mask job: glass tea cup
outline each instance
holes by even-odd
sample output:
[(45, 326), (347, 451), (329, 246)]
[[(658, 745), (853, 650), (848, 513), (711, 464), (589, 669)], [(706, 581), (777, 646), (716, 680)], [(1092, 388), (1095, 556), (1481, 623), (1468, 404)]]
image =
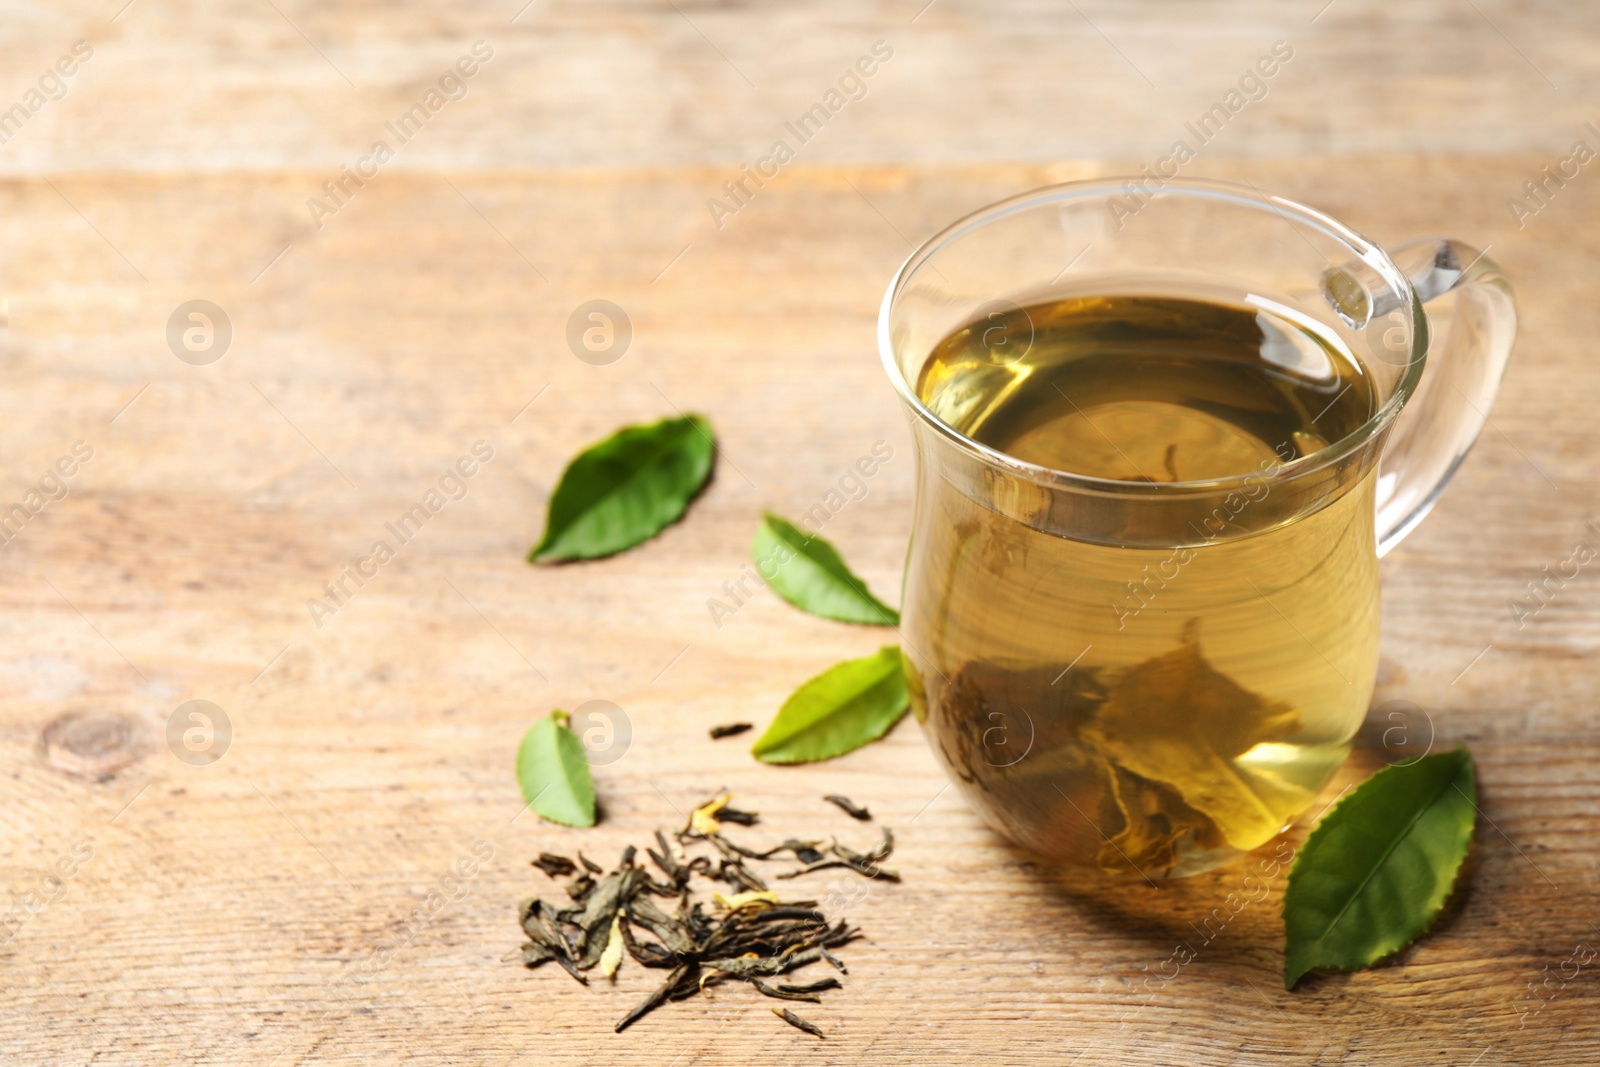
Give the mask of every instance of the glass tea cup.
[[(1422, 239), (1386, 251), (1321, 212), (1244, 187), (1202, 180), (1172, 180), (1151, 195), (1109, 180), (1067, 183), (1003, 201), (955, 223), (916, 250), (893, 278), (879, 315), (880, 356), (909, 414), (917, 456), (916, 513), (904, 580), (901, 638), (913, 710), (945, 769), (988, 823), (1020, 845), (1061, 862), (1149, 878), (1198, 873), (1265, 844), (1303, 813), (1345, 758), (1372, 698), (1380, 636), (1378, 560), (1425, 517), (1482, 429), (1511, 351), (1517, 318), (1511, 288), (1490, 258), (1454, 240)], [(961, 335), (997, 367), (1018, 367), (1035, 339), (1030, 311), (1060, 298), (1142, 296), (1208, 299), (1218, 296), (1304, 326), (1345, 354), (1371, 400), (1370, 418), (1305, 452), (1289, 450), (1249, 471), (1201, 480), (1114, 480), (1030, 463), (964, 434), (922, 388), (931, 353)], [(1425, 302), (1449, 327), (1431, 332)], [(1013, 389), (1032, 371), (1000, 376)]]

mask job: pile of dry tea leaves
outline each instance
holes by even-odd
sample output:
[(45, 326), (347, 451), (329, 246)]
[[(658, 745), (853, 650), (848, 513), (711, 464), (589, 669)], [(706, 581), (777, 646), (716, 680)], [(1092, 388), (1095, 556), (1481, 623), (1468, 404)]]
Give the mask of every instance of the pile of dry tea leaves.
[[(582, 984), (591, 970), (613, 978), (626, 954), (643, 967), (668, 971), (664, 982), (614, 1026), (619, 1032), (667, 1001), (687, 999), (721, 982), (742, 981), (775, 1000), (821, 1003), (821, 992), (842, 987), (834, 977), (799, 984), (775, 980), (819, 961), (847, 974), (844, 963), (831, 951), (859, 937), (859, 929), (825, 915), (814, 900), (782, 901), (750, 861), (791, 860), (799, 866), (776, 873), (775, 879), (791, 879), (821, 870), (843, 869), (871, 879), (899, 882), (899, 874), (881, 865), (893, 852), (893, 835), (886, 827), (877, 846), (860, 852), (840, 844), (790, 838), (772, 848), (751, 849), (728, 838), (726, 825), (755, 826), (759, 816), (729, 806), (730, 795), (722, 793), (693, 811), (686, 826), (675, 835), (677, 850), (658, 829), (656, 845), (645, 850), (660, 876), (636, 861), (637, 849), (630, 845), (610, 873), (578, 852), (578, 861), (544, 852), (533, 864), (551, 878), (570, 878), (565, 889), (573, 903), (559, 908), (536, 898), (523, 901), (518, 921), (529, 940), (521, 949), (521, 961), (531, 969), (553, 961)], [(694, 876), (729, 887), (712, 893), (709, 914), (703, 901), (691, 900)], [(792, 1026), (822, 1038), (823, 1031), (786, 1008), (773, 1012)], [(692, 857), (687, 850), (704, 844), (712, 850)]]

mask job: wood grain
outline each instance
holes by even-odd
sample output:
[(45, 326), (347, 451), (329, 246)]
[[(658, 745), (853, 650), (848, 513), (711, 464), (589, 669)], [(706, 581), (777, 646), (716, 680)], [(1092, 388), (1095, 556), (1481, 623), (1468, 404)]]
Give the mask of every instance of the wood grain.
[(811, 0), (778, 8), (749, 0), (603, 0), (473, 0), (448, 6), (405, 0), (380, 5), (132, 0), (83, 0), (47, 5), (34, 1), (13, 6), (0, 46), (0, 107), (16, 101), (78, 39), (95, 49), (62, 99), (50, 102), (0, 153), (0, 173), (327, 168), (351, 162), (476, 40), (495, 51), (464, 100), (450, 104), (393, 165), (400, 168), (749, 164), (878, 40), (887, 42), (895, 56), (804, 154), (809, 164), (1160, 158), (1188, 121), (1212, 107), (1277, 40), (1296, 56), (1207, 151), (1226, 156), (1400, 152), (1566, 151), (1591, 120), (1600, 79), (1592, 48), (1600, 18), (1588, 5), (1456, 0), (1309, 0), (1042, 4), (1026, 0)]
[[(81, 439), (95, 450), (70, 486), (5, 546), (0, 576), (0, 853), (10, 908), (48, 887), (58, 860), (93, 851), (1, 947), (0, 1051), (16, 1064), (650, 1063), (1539, 1064), (1584, 1062), (1597, 1036), (1595, 974), (1559, 975), (1575, 944), (1596, 942), (1600, 740), (1592, 712), (1600, 598), (1587, 570), (1521, 630), (1506, 605), (1596, 521), (1591, 340), (1600, 329), (1595, 188), (1578, 181), (1519, 232), (1504, 203), (1547, 159), (1528, 155), (1210, 160), (1203, 169), (1314, 203), (1385, 242), (1442, 230), (1489, 246), (1519, 286), (1524, 331), (1492, 425), (1435, 515), (1386, 562), (1383, 700), (1410, 700), (1427, 712), (1435, 747), (1467, 741), (1479, 760), (1483, 811), (1468, 883), (1436, 932), (1385, 967), (1281, 991), (1280, 889), (1232, 917), (1175, 979), (1153, 978), (1247, 873), (1240, 867), (1169, 885), (1100, 886), (1040, 865), (993, 837), (948, 790), (911, 722), (880, 743), (822, 767), (766, 768), (705, 730), (730, 719), (764, 722), (793, 685), (829, 663), (876, 648), (882, 634), (806, 617), (765, 592), (716, 627), (705, 602), (738, 576), (760, 509), (803, 512), (880, 438), (895, 456), (826, 531), (877, 591), (895, 590), (908, 531), (912, 469), (908, 435), (873, 351), (873, 318), (882, 287), (910, 244), (985, 201), (1054, 180), (1125, 170), (1131, 163), (792, 167), (719, 232), (703, 212), (727, 167), (385, 171), (317, 231), (303, 207), (329, 170), (83, 171), (0, 181), (0, 274), (11, 284), (0, 434), (0, 511)], [(849, 950), (849, 989), (805, 1013), (830, 1034), (823, 1043), (782, 1025), (745, 989), (672, 1006), (620, 1037), (609, 1028), (655, 978), (628, 965), (612, 989), (508, 964), (519, 898), (556, 890), (526, 863), (543, 848), (612, 857), (724, 784), (774, 830), (864, 834), (821, 795), (852, 795), (898, 831), (904, 885), (875, 887), (851, 912), (869, 937)], [(716, 479), (685, 520), (640, 550), (598, 564), (537, 569), (525, 564), (552, 481), (571, 452), (620, 424), (677, 410), (708, 413), (723, 445)], [(593, 698), (616, 702), (633, 724), (630, 748), (595, 774), (606, 817), (594, 831), (569, 831), (523, 816), (510, 762), (532, 717)], [(479, 439), (495, 448), (468, 488), (319, 629), (305, 606)], [(591, 367), (565, 348), (566, 316), (596, 296), (626, 308), (636, 337), (619, 363)], [(229, 352), (208, 367), (175, 360), (164, 333), (173, 308), (196, 297), (221, 304), (235, 329)], [(167, 746), (168, 716), (192, 698), (224, 707), (235, 733), (221, 761), (191, 767)], [(1391, 758), (1377, 713), (1328, 798)], [(478, 841), (494, 850), (461, 897), (434, 911), (428, 897)], [(1527, 991), (1553, 974), (1542, 1012)]]

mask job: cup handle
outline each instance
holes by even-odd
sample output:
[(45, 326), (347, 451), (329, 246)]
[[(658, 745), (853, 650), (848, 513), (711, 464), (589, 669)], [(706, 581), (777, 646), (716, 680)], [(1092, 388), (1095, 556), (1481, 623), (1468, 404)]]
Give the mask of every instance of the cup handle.
[[(1389, 258), (1406, 274), (1422, 303), (1431, 305), (1428, 327), (1432, 338), (1422, 379), (1396, 423), (1380, 462), (1376, 495), (1377, 554), (1381, 557), (1401, 541), (1429, 512), (1484, 427), (1512, 350), (1518, 318), (1512, 288), (1497, 264), (1484, 253), (1454, 240), (1424, 237), (1388, 250)], [(1448, 296), (1454, 304), (1441, 323), (1435, 301)]]

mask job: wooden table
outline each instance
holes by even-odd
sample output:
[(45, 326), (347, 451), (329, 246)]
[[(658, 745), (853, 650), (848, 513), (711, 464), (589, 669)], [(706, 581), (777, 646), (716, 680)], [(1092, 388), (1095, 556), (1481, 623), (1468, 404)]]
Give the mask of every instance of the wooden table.
[[(7, 50), (7, 70), (41, 71), (81, 35), (100, 42), (71, 87), (0, 149), (0, 271), (9, 292), (0, 432), (0, 513), (80, 448), (0, 556), (0, 875), (0, 1061), (22, 1064), (690, 1063), (1559, 1064), (1595, 1063), (1600, 976), (1569, 963), (1576, 945), (1600, 945), (1600, 738), (1594, 720), (1600, 594), (1587, 568), (1520, 629), (1509, 605), (1600, 524), (1594, 451), (1599, 193), (1587, 170), (1520, 230), (1505, 203), (1576, 137), (1595, 18), (1515, 32), (1528, 67), (1469, 11), (1448, 16), (1414, 67), (1370, 53), (1371, 11), (1295, 14), (1308, 79), (1262, 102), (1259, 123), (1191, 171), (1242, 180), (1320, 206), (1384, 242), (1440, 231), (1490, 246), (1520, 291), (1523, 334), (1490, 428), (1433, 517), (1384, 563), (1386, 615), (1378, 710), (1327, 798), (1396, 756), (1384, 701), (1412, 701), (1410, 743), (1473, 747), (1484, 808), (1466, 886), (1433, 933), (1387, 966), (1282, 990), (1281, 876), (1170, 982), (1150, 978), (1242, 878), (1239, 868), (1161, 886), (1100, 887), (1038, 864), (988, 833), (943, 781), (913, 723), (843, 760), (805, 768), (767, 768), (706, 730), (732, 718), (763, 723), (795, 684), (836, 660), (870, 652), (884, 635), (807, 617), (764, 592), (715, 626), (706, 603), (739, 575), (760, 509), (800, 514), (880, 439), (895, 455), (826, 532), (877, 590), (895, 589), (908, 531), (913, 469), (906, 427), (873, 351), (876, 302), (908, 246), (979, 204), (1050, 181), (1134, 170), (1285, 29), (1219, 3), (1206, 41), (1185, 40), (1198, 21), (1151, 30), (1161, 8), (1043, 17), (1042, 39), (1017, 44), (978, 8), (880, 4), (793, 28), (751, 7), (525, 11), (319, 13), (281, 5), (226, 15), (148, 1), (122, 13), (42, 13)], [(670, 1006), (619, 1037), (610, 1026), (657, 978), (626, 964), (614, 988), (508, 964), (519, 898), (557, 891), (527, 864), (541, 849), (610, 858), (725, 785), (776, 830), (864, 833), (818, 799), (837, 790), (868, 804), (898, 834), (903, 885), (875, 886), (850, 912), (868, 937), (848, 950), (849, 988), (808, 1012), (827, 1041), (783, 1027), (748, 988)], [(523, 563), (564, 460), (614, 426), (683, 410), (708, 414), (723, 448), (715, 480), (685, 521), (641, 549), (599, 564), (537, 569)], [(596, 774), (604, 822), (577, 832), (522, 815), (511, 757), (532, 718), (594, 699), (626, 709), (632, 743)], [(903, 44), (842, 135), (795, 161), (718, 230), (704, 204), (857, 55), (893, 33)], [(470, 87), (317, 229), (305, 204), (480, 37), (504, 42)], [(494, 449), (465, 488), (320, 627), (307, 606), (480, 440)], [(622, 305), (635, 332), (623, 359), (596, 367), (567, 349), (567, 316), (596, 297)], [(233, 333), (221, 358), (174, 358), (167, 320), (196, 298), (221, 307)], [(176, 709), (194, 699), (223, 708), (233, 733), (219, 760), (194, 763)], [(940, 67), (973, 41), (999, 72), (965, 94), (939, 87)], [(1105, 90), (1109, 104), (1060, 115), (1042, 64), (1067, 61), (1061, 83)], [(1365, 127), (1333, 103), (1341, 88), (1380, 117)], [(609, 43), (603, 72), (584, 75), (573, 52)], [(1145, 94), (1109, 42), (1164, 88)], [(1388, 94), (1431, 86), (1411, 114)], [(459, 883), (452, 866), (487, 856)]]

